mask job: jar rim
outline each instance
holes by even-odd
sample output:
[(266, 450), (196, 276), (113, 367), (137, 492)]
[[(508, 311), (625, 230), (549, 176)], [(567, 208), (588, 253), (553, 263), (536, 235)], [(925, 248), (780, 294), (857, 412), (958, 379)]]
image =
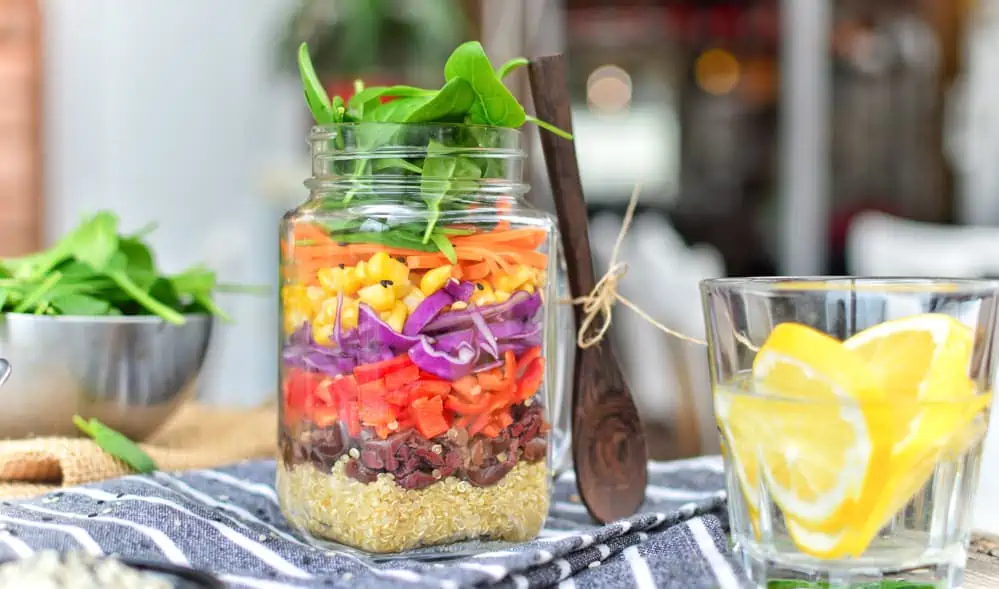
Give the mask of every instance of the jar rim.
[(479, 129), (500, 135), (507, 135), (515, 138), (522, 134), (521, 130), (517, 128), (465, 123), (452, 123), (448, 122), (434, 123), (402, 123), (371, 121), (360, 121), (358, 122), (346, 122), (317, 125), (312, 126), (310, 130), (310, 136), (322, 135), (334, 133), (340, 130), (348, 130), (364, 128), (395, 127), (401, 127), (414, 130), (424, 129), (428, 130), (453, 129)]

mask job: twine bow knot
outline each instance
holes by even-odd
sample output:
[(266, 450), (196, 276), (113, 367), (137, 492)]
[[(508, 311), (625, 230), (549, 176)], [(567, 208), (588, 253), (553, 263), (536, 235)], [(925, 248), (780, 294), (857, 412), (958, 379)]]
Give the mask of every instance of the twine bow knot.
[[(664, 325), (653, 318), (634, 303), (619, 293), (618, 284), (628, 271), (627, 263), (618, 261), (621, 245), (633, 219), (642, 185), (636, 185), (632, 195), (613, 249), (608, 269), (588, 294), (567, 301), (574, 305), (582, 305), (583, 318), (578, 328), (577, 344), (580, 348), (585, 349), (599, 344), (610, 328), (612, 321), (612, 311), (615, 303), (619, 302), (635, 312), (646, 321), (661, 331), (679, 339), (700, 345), (707, 345), (704, 340), (685, 335)], [(591, 330), (598, 317), (602, 318), (598, 328), (591, 334)]]

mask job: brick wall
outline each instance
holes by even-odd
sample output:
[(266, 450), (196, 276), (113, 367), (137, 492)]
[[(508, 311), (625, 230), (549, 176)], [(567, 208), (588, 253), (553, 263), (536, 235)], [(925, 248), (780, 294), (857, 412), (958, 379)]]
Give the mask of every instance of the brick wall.
[(42, 183), (41, 123), (42, 117), (41, 18), (37, 0), (0, 0), (0, 256), (17, 255), (35, 250), (41, 245)]

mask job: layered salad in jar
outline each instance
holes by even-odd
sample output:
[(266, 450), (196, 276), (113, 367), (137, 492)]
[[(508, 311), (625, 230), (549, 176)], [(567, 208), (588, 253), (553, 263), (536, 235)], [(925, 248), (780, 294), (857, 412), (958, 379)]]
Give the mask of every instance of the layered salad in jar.
[[(286, 216), (282, 238), (282, 318), (280, 454), (277, 483), (283, 511), (294, 525), (312, 539), (375, 554), (394, 553), (469, 540), (524, 541), (539, 534), (549, 506), (549, 425), (543, 384), (546, 372), (544, 345), (549, 263), (553, 224), (515, 215), (516, 203), (494, 196), (482, 203), (466, 192), (461, 210), (428, 213), (417, 207), (423, 221), (417, 226), (349, 215), (365, 202), (364, 193), (328, 196), (329, 202), (305, 206)], [(404, 174), (429, 173), (433, 144), (419, 157), (397, 166), (392, 181), (406, 186)], [(400, 100), (387, 90), (374, 108), (384, 108)], [(453, 172), (463, 165), (457, 155), (443, 155)], [(329, 124), (350, 124), (351, 109)], [(323, 212), (335, 208), (335, 221)]]

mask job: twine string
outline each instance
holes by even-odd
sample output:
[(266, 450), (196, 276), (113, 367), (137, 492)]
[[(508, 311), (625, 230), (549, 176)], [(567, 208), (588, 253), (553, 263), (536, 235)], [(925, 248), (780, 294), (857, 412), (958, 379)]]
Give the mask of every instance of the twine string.
[[(628, 264), (618, 260), (623, 242), (633, 220), (642, 185), (638, 184), (634, 188), (612, 251), (608, 269), (598, 281), (590, 293), (563, 302), (582, 306), (584, 315), (577, 333), (577, 345), (583, 349), (597, 345), (602, 341), (612, 324), (612, 315), (614, 304), (618, 302), (629, 308), (648, 323), (666, 334), (681, 340), (698, 345), (707, 346), (706, 340), (687, 335), (664, 325), (618, 291), (618, 284), (628, 271)], [(736, 339), (753, 351), (758, 351), (758, 347), (736, 329), (727, 306), (725, 311), (729, 318)], [(599, 318), (599, 325), (594, 328)]]

